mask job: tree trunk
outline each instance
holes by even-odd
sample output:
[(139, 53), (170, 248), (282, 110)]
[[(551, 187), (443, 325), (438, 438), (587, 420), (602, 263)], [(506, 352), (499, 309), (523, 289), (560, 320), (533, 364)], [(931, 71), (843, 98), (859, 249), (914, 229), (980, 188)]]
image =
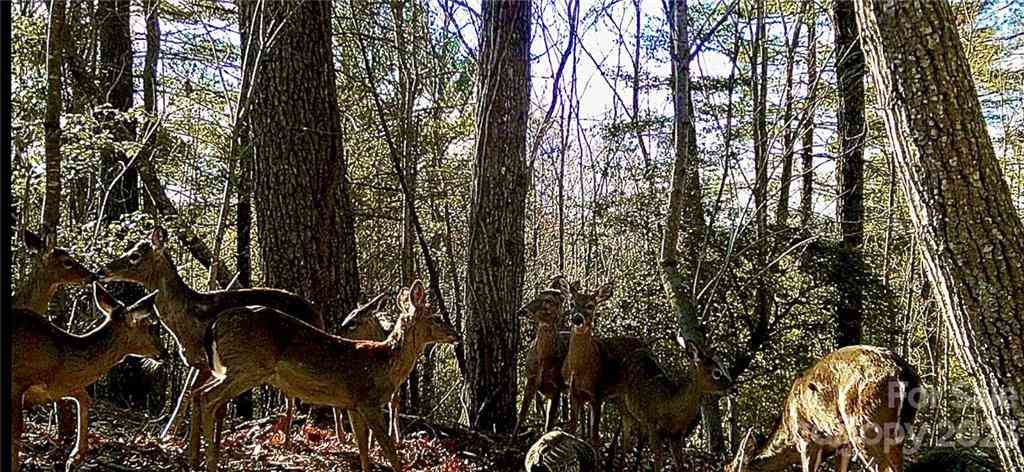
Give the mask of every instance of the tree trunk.
[(864, 109), (864, 81), (865, 67), (863, 54), (858, 36), (853, 0), (837, 0), (834, 4), (837, 85), (839, 96), (838, 125), (839, 155), (837, 161), (837, 215), (841, 236), (840, 260), (836, 267), (837, 295), (836, 315), (837, 343), (839, 347), (860, 344), (863, 330), (863, 259), (862, 255), (864, 206), (863, 199), (863, 179), (864, 165), (863, 148), (866, 132)]
[[(282, 21), (282, 26), (271, 44), (264, 46), (248, 104), (253, 150), (253, 187), (259, 234), (265, 285), (294, 291), (319, 305), (327, 322), (338, 321), (357, 305), (360, 290), (357, 264), (354, 219), (339, 119), (331, 36), (332, 4), (328, 2), (304, 1), (299, 3), (271, 2), (263, 3), (264, 17), (275, 23), (273, 27), (249, 34), (260, 34), (259, 44), (264, 44)], [(241, 2), (244, 11), (254, 8), (253, 2)]]
[[(100, 65), (103, 96), (113, 109), (123, 112), (130, 110), (134, 104), (132, 35), (130, 24), (130, 0), (110, 0), (97, 2), (96, 14), (100, 24)], [(106, 222), (115, 221), (124, 215), (137, 211), (139, 207), (138, 173), (134, 165), (128, 167), (129, 161), (124, 152), (108, 149), (102, 152), (101, 182), (110, 192), (106, 205), (101, 211)], [(135, 125), (127, 122), (112, 122), (110, 114), (103, 114), (102, 121), (113, 127), (114, 141), (132, 141), (135, 137)]]
[(44, 123), (45, 172), (46, 180), (42, 214), (42, 231), (44, 238), (48, 237), (55, 241), (61, 217), (61, 134), (60, 118), (63, 107), (62, 98), (61, 73), (66, 5), (65, 0), (52, 0), (50, 6), (48, 40), (46, 50), (46, 63), (47, 81), (46, 104)]
[(813, 158), (813, 140), (815, 124), (814, 115), (816, 108), (816, 98), (818, 74), (816, 56), (816, 49), (817, 39), (815, 31), (817, 22), (817, 11), (812, 9), (813, 13), (808, 16), (808, 52), (807, 75), (808, 85), (807, 100), (800, 128), (802, 134), (801, 165), (801, 176), (802, 182), (800, 204), (800, 228), (808, 228), (813, 210), (813, 179), (814, 175)]
[(793, 116), (793, 103), (794, 69), (796, 58), (796, 50), (798, 46), (803, 18), (811, 2), (803, 2), (792, 35), (792, 39), (787, 49), (787, 57), (785, 79), (785, 86), (783, 124), (784, 128), (783, 153), (783, 162), (780, 180), (779, 200), (776, 209), (776, 218), (775, 225), (782, 229), (788, 226), (790, 204), (789, 204), (796, 133), (792, 124)]
[(944, 312), (964, 369), (973, 377), (975, 388), (1005, 470), (1024, 470), (1024, 426), (1019, 395), (1024, 394), (1024, 274), (1024, 227), (1016, 210), (988, 134), (970, 69), (961, 45), (950, 6), (943, 0), (904, 2), (896, 0), (856, 0), (857, 21), (868, 60), (913, 221), (922, 238), (925, 265), (935, 300)]
[(524, 220), (528, 178), (527, 171), (526, 139), (529, 107), (531, 2), (483, 0), (478, 86), (477, 133), (468, 232), (466, 292), (467, 324), (466, 348), (469, 425), (476, 430), (508, 432), (514, 425), (517, 383), (517, 357), (519, 341), (519, 320), (515, 313), (521, 303), (525, 264)]

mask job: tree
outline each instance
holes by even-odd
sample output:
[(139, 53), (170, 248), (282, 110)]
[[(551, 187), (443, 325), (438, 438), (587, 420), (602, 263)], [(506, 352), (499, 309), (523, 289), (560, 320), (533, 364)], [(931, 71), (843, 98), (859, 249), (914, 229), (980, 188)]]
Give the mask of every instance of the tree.
[(856, 0), (856, 11), (860, 33), (883, 114), (912, 219), (923, 243), (925, 268), (936, 300), (944, 315), (964, 369), (970, 374), (1005, 470), (1024, 470), (1024, 427), (1020, 399), (1008, 395), (1024, 393), (1024, 267), (1024, 227), (1014, 205), (987, 130), (969, 65), (957, 33), (952, 10), (946, 1)]
[(243, 21), (254, 22), (248, 33), (262, 48), (258, 72), (252, 76), (253, 86), (247, 113), (252, 139), (252, 178), (265, 285), (294, 291), (317, 303), (328, 320), (340, 321), (357, 303), (360, 291), (353, 212), (340, 124), (331, 37), (332, 4), (328, 2), (245, 2), (240, 3)]
[(525, 209), (528, 180), (526, 138), (529, 107), (531, 2), (521, 1), (483, 0), (482, 7), (481, 46), (478, 64), (476, 138), (468, 232), (466, 294), (467, 322), (466, 350), (469, 418), (470, 426), (478, 430), (508, 432), (514, 425), (516, 401), (519, 320), (515, 314), (520, 305), (525, 271), (524, 249)]
[(841, 241), (840, 261), (837, 265), (837, 303), (836, 307), (837, 329), (837, 342), (839, 347), (859, 344), (862, 336), (863, 306), (863, 277), (858, 276), (862, 271), (862, 261), (864, 202), (863, 186), (864, 158), (864, 144), (866, 133), (864, 110), (864, 81), (865, 69), (864, 58), (857, 32), (856, 17), (852, 0), (839, 0), (834, 3), (836, 58), (836, 71), (840, 101), (838, 117), (838, 137), (840, 148), (837, 163), (837, 218), (839, 222)]
[[(100, 61), (102, 91), (109, 105), (116, 111), (125, 112), (131, 109), (134, 103), (132, 31), (130, 24), (130, 0), (97, 1), (96, 15), (100, 23)], [(106, 149), (102, 156), (102, 184), (110, 190), (106, 205), (101, 208), (104, 221), (115, 221), (124, 215), (137, 211), (139, 207), (138, 173), (135, 166), (123, 151), (115, 149)], [(135, 126), (127, 121), (114, 122), (112, 113), (104, 113), (102, 119), (111, 126), (115, 141), (133, 141), (135, 137)]]
[(61, 84), (61, 73), (66, 5), (63, 0), (53, 0), (50, 5), (48, 34), (46, 52), (47, 85), (45, 118), (44, 123), (45, 136), (44, 140), (46, 177), (46, 190), (43, 202), (43, 237), (56, 241), (57, 231), (59, 226), (61, 213), (61, 134), (60, 116), (63, 106)]

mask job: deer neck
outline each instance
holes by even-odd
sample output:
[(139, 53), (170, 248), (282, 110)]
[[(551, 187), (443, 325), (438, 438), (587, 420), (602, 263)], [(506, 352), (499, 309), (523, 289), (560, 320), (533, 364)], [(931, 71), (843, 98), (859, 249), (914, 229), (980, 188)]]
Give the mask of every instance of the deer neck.
[(559, 333), (555, 325), (547, 323), (539, 323), (537, 329), (535, 345), (536, 343), (537, 354), (538, 358), (542, 360), (550, 357), (554, 355), (558, 352), (558, 344), (560, 341)]
[(400, 319), (384, 343), (392, 351), (388, 368), (388, 376), (394, 388), (398, 387), (409, 375), (425, 349), (425, 344), (417, 339), (413, 330), (407, 330)]
[(128, 354), (124, 340), (119, 338), (111, 321), (107, 319), (101, 326), (81, 336), (70, 335), (71, 339), (65, 352), (61, 375), (57, 376), (60, 385), (65, 391), (69, 391), (87, 386), (94, 383), (123, 359)]
[(176, 319), (189, 312), (190, 307), (196, 303), (199, 294), (185, 283), (179, 273), (175, 264), (170, 259), (164, 258), (155, 272), (155, 276), (150, 280), (143, 282), (147, 289), (161, 291), (156, 300), (156, 304), (162, 318), (171, 319)]
[(48, 310), (49, 301), (58, 289), (61, 284), (48, 277), (46, 271), (42, 270), (36, 266), (20, 285), (18, 290), (14, 295), (14, 307), (27, 309), (35, 312), (39, 314), (45, 314)]

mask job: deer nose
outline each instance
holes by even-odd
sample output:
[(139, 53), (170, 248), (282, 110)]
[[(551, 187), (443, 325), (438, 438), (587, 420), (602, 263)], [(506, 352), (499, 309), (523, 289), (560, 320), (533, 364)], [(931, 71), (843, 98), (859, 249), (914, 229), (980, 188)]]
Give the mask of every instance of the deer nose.
[(728, 395), (733, 396), (737, 395), (739, 394), (739, 390), (737, 385), (734, 384), (728, 388), (727, 391)]

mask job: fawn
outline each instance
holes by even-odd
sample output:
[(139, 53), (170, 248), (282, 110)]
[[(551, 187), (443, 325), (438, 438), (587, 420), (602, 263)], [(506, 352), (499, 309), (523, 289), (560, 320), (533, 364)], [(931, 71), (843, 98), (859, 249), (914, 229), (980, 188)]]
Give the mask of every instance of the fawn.
[[(194, 290), (184, 282), (168, 252), (166, 230), (157, 226), (148, 239), (144, 239), (120, 257), (109, 262), (99, 273), (103, 281), (127, 281), (140, 283), (150, 290), (160, 290), (161, 296), (157, 304), (162, 321), (178, 343), (180, 356), (186, 364), (197, 370), (197, 375), (190, 375), (170, 420), (160, 435), (165, 436), (172, 433), (177, 424), (180, 409), (188, 406), (195, 389), (209, 379), (211, 371), (204, 354), (203, 339), (207, 328), (216, 320), (220, 313), (230, 308), (252, 305), (259, 305), (277, 309), (322, 329), (325, 321), (317, 309), (304, 298), (284, 290), (261, 288), (199, 292)], [(291, 444), (291, 425), (294, 408), (293, 400), (288, 399), (285, 424), (286, 448)], [(190, 429), (189, 443), (198, 441), (198, 424)], [(218, 412), (218, 424), (222, 422), (223, 412)]]
[(56, 247), (56, 241), (51, 237), (44, 239), (31, 231), (23, 230), (22, 237), (24, 245), (31, 255), (33, 264), (30, 272), (19, 284), (19, 288), (13, 295), (13, 307), (25, 309), (45, 316), (51, 298), (61, 286), (66, 284), (79, 285), (92, 282), (97, 279), (96, 275), (68, 253), (66, 249)]
[(109, 294), (101, 285), (94, 283), (94, 300), (107, 317), (101, 326), (81, 336), (73, 335), (56, 327), (38, 314), (18, 307), (13, 312), (12, 351), (18, 355), (12, 357), (11, 376), (12, 396), (10, 400), (12, 418), (12, 469), (17, 471), (20, 438), (24, 427), (23, 410), (33, 406), (53, 402), (63, 398), (72, 398), (78, 403), (78, 428), (76, 441), (68, 464), (81, 461), (88, 452), (88, 411), (90, 400), (85, 388), (92, 384), (127, 356), (162, 357), (166, 355), (160, 340), (160, 323), (153, 310), (155, 291), (127, 308)]
[[(380, 315), (387, 300), (388, 292), (382, 292), (364, 305), (353, 310), (343, 321), (340, 327), (339, 336), (355, 340), (383, 341), (388, 337), (388, 331), (381, 322)], [(397, 390), (389, 402), (389, 412), (390, 416), (389, 433), (396, 439), (401, 437), (399, 421), (400, 407), (400, 395)], [(341, 441), (344, 421), (341, 410), (335, 410), (335, 426), (339, 441)]]
[(754, 447), (749, 432), (733, 461), (726, 468), (726, 472), (769, 471), (787, 470), (792, 464), (801, 463), (805, 472), (815, 472), (826, 454), (837, 453), (837, 470), (845, 472), (853, 455), (859, 456), (867, 469), (876, 472), (899, 472), (903, 470), (902, 440), (908, 427), (912, 425), (917, 409), (913, 396), (920, 388), (920, 379), (912, 367), (898, 355), (887, 349), (871, 346), (859, 345), (841, 348), (825, 356), (795, 380), (783, 405), (783, 414), (770, 437), (759, 447)]
[[(427, 301), (422, 283), (418, 280), (408, 289), (403, 289), (397, 298), (401, 313), (388, 338), (382, 342), (353, 340), (329, 334), (282, 312), (267, 307), (245, 307), (231, 309), (221, 315), (209, 329), (205, 346), (215, 376), (199, 390), (196, 400), (207, 444), (206, 457), (207, 471), (218, 471), (218, 446), (215, 440), (213, 413), (232, 398), (257, 385), (268, 384), (310, 403), (328, 405), (354, 413), (350, 417), (359, 448), (362, 471), (370, 472), (366, 429), (371, 429), (394, 471), (402, 470), (393, 439), (389, 434), (380, 407), (388, 401), (408, 375), (429, 343), (456, 343), (460, 339), (455, 330), (433, 311)], [(189, 451), (193, 466), (199, 461), (197, 448)]]
[(518, 316), (526, 316), (537, 323), (536, 339), (527, 354), (526, 374), (527, 380), (523, 401), (518, 414), (513, 436), (517, 435), (525, 421), (530, 405), (538, 391), (546, 398), (544, 431), (551, 430), (557, 417), (562, 394), (566, 388), (562, 368), (567, 354), (570, 334), (558, 331), (563, 322), (563, 307), (565, 296), (562, 290), (565, 284), (563, 276), (557, 276), (552, 279), (550, 286), (541, 291), (534, 299), (523, 305), (518, 312)]
[[(687, 463), (683, 453), (684, 440), (697, 423), (702, 401), (706, 396), (735, 391), (734, 383), (723, 365), (704, 351), (698, 344), (679, 336), (676, 340), (687, 353), (692, 369), (681, 378), (674, 379), (660, 367), (650, 352), (642, 350), (634, 351), (625, 362), (626, 380), (621, 401), (631, 422), (624, 421), (624, 426), (635, 425), (649, 437), (654, 456), (655, 471), (663, 470), (663, 449), (666, 442), (670, 445), (677, 470), (682, 470)], [(633, 432), (624, 427), (623, 436), (623, 451), (632, 450)]]
[(595, 338), (593, 331), (596, 321), (596, 308), (611, 297), (613, 290), (612, 284), (608, 283), (591, 293), (581, 291), (578, 282), (574, 282), (567, 288), (573, 300), (573, 311), (570, 318), (571, 334), (562, 373), (569, 389), (570, 407), (569, 432), (574, 434), (583, 404), (590, 403), (590, 425), (591, 443), (596, 450), (600, 450), (599, 428), (601, 412), (604, 401), (617, 398), (622, 392), (626, 380), (624, 360), (637, 350), (648, 351), (647, 347), (640, 338), (621, 336)]

